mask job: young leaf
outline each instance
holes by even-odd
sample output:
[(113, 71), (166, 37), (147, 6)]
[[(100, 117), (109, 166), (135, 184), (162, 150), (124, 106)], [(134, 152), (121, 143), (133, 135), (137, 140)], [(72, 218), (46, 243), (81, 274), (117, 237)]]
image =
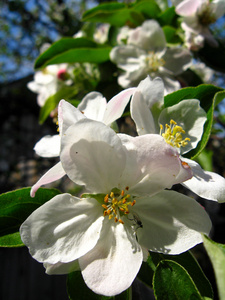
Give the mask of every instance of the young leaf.
[(186, 270), (182, 266), (177, 263), (173, 261), (167, 260), (162, 260), (158, 265), (154, 274), (153, 281), (153, 286), (155, 295), (157, 299), (164, 300), (176, 300), (174, 299), (181, 300), (179, 299), (186, 300), (193, 299), (198, 300), (196, 299), (203, 300), (198, 290), (193, 281)]
[(189, 87), (181, 89), (168, 95), (164, 99), (164, 103), (165, 107), (168, 107), (178, 103), (185, 99), (198, 99), (202, 108), (206, 111), (207, 115), (207, 120), (204, 126), (204, 132), (201, 140), (198, 144), (196, 148), (184, 155), (184, 156), (192, 159), (198, 156), (205, 147), (208, 141), (210, 135), (213, 122), (214, 109), (217, 104), (224, 99), (225, 95), (225, 91), (221, 88), (208, 84), (203, 84), (196, 87)]
[(37, 69), (46, 67), (47, 65), (65, 63), (85, 62), (96, 63), (101, 63), (109, 60), (109, 54), (111, 47), (99, 45), (91, 40), (84, 38), (63, 38), (58, 41), (52, 44), (53, 45), (40, 55), (36, 60), (34, 68)]
[(11, 236), (8, 234), (17, 233), (20, 226), (30, 214), (40, 206), (52, 198), (60, 193), (57, 189), (48, 189), (40, 188), (37, 192), (35, 197), (33, 198), (30, 197), (30, 188), (24, 188), (2, 194), (0, 196), (0, 236), (9, 235), (3, 239), (2, 238), (3, 247), (5, 242), (6, 243), (10, 244), (9, 237), (13, 238), (12, 245), (16, 238), (18, 243), (18, 235)]
[(128, 289), (122, 293), (118, 295), (110, 297), (108, 297), (96, 294), (87, 287), (84, 281), (80, 271), (75, 271), (75, 272), (68, 274), (67, 281), (67, 292), (70, 300), (81, 300), (85, 299), (92, 300), (130, 300), (131, 298), (131, 288)]
[(219, 296), (219, 299), (225, 299), (225, 245), (217, 243), (213, 241), (206, 236), (203, 236), (203, 244), (209, 256), (213, 266), (216, 279)]

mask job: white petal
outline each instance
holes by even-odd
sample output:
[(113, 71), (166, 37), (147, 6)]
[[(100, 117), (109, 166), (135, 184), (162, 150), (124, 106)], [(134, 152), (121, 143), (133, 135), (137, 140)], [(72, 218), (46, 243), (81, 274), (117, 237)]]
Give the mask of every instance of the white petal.
[[(133, 59), (136, 58), (136, 59), (140, 56), (145, 54), (147, 53), (143, 50), (136, 47), (132, 45), (124, 45), (122, 46), (118, 46), (113, 48), (110, 53), (110, 58), (114, 63), (118, 64), (119, 67), (123, 69), (128, 67), (128, 61), (131, 66), (133, 65), (136, 67), (131, 69), (133, 69), (133, 70), (138, 68), (138, 60)], [(132, 58), (133, 60), (130, 59)]]
[(167, 144), (161, 136), (156, 134), (149, 134), (136, 137), (133, 137), (126, 135), (119, 134), (123, 144), (127, 148), (126, 167), (120, 180), (121, 188), (128, 186), (130, 194), (139, 195), (152, 195), (166, 188), (170, 188), (174, 184), (193, 177), (190, 168), (185, 168), (182, 164), (176, 149)]
[(148, 20), (143, 23), (141, 27), (137, 27), (137, 28), (133, 30), (128, 39), (127, 43), (135, 45), (142, 49), (144, 49), (147, 51), (159, 51), (164, 49), (166, 45), (166, 41), (164, 33), (157, 21), (153, 20)]
[(104, 116), (103, 121), (106, 125), (109, 125), (122, 116), (123, 113), (125, 108), (134, 92), (135, 92), (136, 88), (130, 88), (121, 92), (115, 96), (107, 103), (105, 112)]
[(157, 77), (152, 80), (151, 80), (150, 76), (147, 76), (145, 79), (140, 82), (137, 88), (137, 90), (141, 92), (144, 99), (150, 110), (155, 103), (159, 104), (159, 106), (162, 106), (164, 103), (164, 86), (163, 82), (161, 78)]
[(103, 227), (100, 238), (96, 246), (88, 253), (79, 259), (79, 262), (83, 277), (88, 287), (97, 294), (108, 296), (113, 296), (119, 294), (125, 290), (131, 285), (139, 270), (142, 262), (143, 256), (141, 248), (137, 242), (133, 232), (128, 230), (124, 225), (115, 223), (111, 220), (107, 220), (103, 223)]
[(191, 16), (196, 14), (199, 6), (200, 6), (201, 2), (201, 0), (185, 0), (178, 4), (176, 8), (176, 12), (178, 15), (185, 16)]
[(225, 201), (225, 178), (216, 173), (212, 172), (204, 171), (195, 161), (183, 158), (182, 159), (182, 160), (188, 163), (191, 168), (193, 172), (193, 177), (189, 180), (184, 182), (183, 185), (199, 196), (209, 200), (217, 201), (221, 203)]
[(125, 150), (122, 145), (120, 139), (112, 129), (102, 123), (88, 119), (85, 119), (78, 122), (67, 130), (62, 138), (61, 162), (69, 178), (78, 184), (85, 185), (87, 189), (93, 193), (109, 193), (113, 187), (117, 187), (126, 162)]
[(183, 252), (202, 242), (201, 233), (208, 234), (211, 228), (211, 222), (203, 207), (193, 199), (179, 193), (172, 191), (163, 191), (154, 196), (138, 199), (133, 209), (138, 215), (142, 223), (143, 227), (137, 229), (137, 236), (139, 244), (152, 251), (165, 253), (166, 254), (178, 254)]
[(107, 102), (105, 98), (103, 97), (101, 93), (95, 92), (91, 92), (85, 96), (77, 108), (88, 118), (99, 121), (103, 121), (103, 119), (106, 107)]
[(55, 275), (64, 274), (68, 274), (72, 272), (80, 270), (79, 264), (78, 260), (73, 261), (68, 263), (63, 263), (59, 262), (55, 264), (52, 264), (44, 263), (44, 266), (48, 275)]
[(61, 162), (59, 162), (48, 171), (40, 178), (36, 184), (32, 186), (30, 194), (31, 197), (34, 197), (36, 192), (39, 188), (41, 186), (55, 181), (61, 178), (66, 174), (62, 166)]
[(183, 72), (189, 67), (191, 66), (192, 62), (192, 58), (191, 54), (188, 50), (179, 48), (169, 48), (165, 53), (162, 58), (166, 61), (165, 62), (164, 68), (170, 71), (173, 75), (177, 75), (182, 73)]
[(37, 154), (42, 157), (55, 157), (59, 156), (60, 150), (60, 137), (57, 133), (57, 135), (50, 136), (50, 135), (45, 136), (40, 140), (37, 142), (34, 148), (34, 149), (36, 153)]
[(21, 238), (24, 243), (29, 249), (30, 253), (36, 260), (50, 264), (55, 264), (59, 262), (63, 262), (66, 263), (71, 262), (90, 251), (96, 244), (99, 238), (103, 219), (102, 208), (100, 204), (93, 199), (82, 199), (74, 197), (69, 194), (62, 194), (56, 196), (33, 212), (21, 226), (20, 230)]
[(164, 68), (162, 68), (162, 71), (161, 69), (159, 73), (158, 71), (158, 77), (159, 75), (162, 79), (164, 84), (164, 95), (170, 94), (171, 93), (175, 91), (180, 89), (181, 87), (181, 86), (178, 80), (176, 80), (176, 78), (168, 73), (166, 69), (166, 72)]
[(185, 133), (186, 134), (182, 134), (183, 138), (189, 138), (191, 139), (185, 147), (181, 147), (181, 155), (195, 148), (200, 140), (202, 136), (204, 124), (206, 120), (206, 113), (200, 106), (199, 100), (195, 99), (189, 99), (187, 100), (183, 100), (176, 104), (170, 107), (164, 109), (161, 113), (158, 120), (159, 124), (162, 124), (165, 129), (165, 124), (170, 124), (171, 119), (175, 121), (180, 126), (184, 129)]
[(85, 116), (75, 107), (68, 102), (64, 100), (62, 100), (59, 102), (58, 109), (58, 117), (59, 127), (59, 131), (62, 136), (65, 131), (66, 131), (68, 127), (74, 124), (78, 121), (85, 118)]
[(137, 132), (138, 132), (138, 135), (142, 135), (150, 133), (156, 133), (154, 121), (152, 114), (147, 104), (144, 100), (141, 92), (137, 90), (132, 98), (130, 108), (131, 116), (135, 123)]

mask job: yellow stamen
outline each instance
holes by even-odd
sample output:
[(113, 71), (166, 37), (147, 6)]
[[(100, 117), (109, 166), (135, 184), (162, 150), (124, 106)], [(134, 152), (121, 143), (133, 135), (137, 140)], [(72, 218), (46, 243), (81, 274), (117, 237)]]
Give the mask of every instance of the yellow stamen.
[[(119, 221), (121, 224), (125, 224), (124, 223), (121, 218), (123, 216), (129, 214), (129, 210), (128, 207), (131, 206), (135, 205), (136, 201), (134, 200), (132, 198), (130, 194), (125, 194), (125, 190), (128, 191), (129, 187), (124, 188), (126, 189), (118, 193), (117, 192), (115, 193), (111, 191), (110, 193), (105, 195), (104, 200), (105, 203), (101, 205), (104, 209), (103, 214), (103, 216), (108, 216), (110, 221), (114, 216), (114, 220), (115, 222)], [(127, 201), (130, 197), (133, 201)]]
[(190, 142), (190, 138), (187, 138), (183, 139), (182, 134), (185, 134), (185, 132), (181, 126), (177, 125), (177, 124), (174, 120), (170, 120), (170, 125), (166, 124), (165, 127), (165, 131), (163, 134), (163, 126), (164, 125), (160, 124), (160, 135), (162, 135), (162, 136), (168, 144), (174, 147), (180, 148), (181, 147), (185, 147), (188, 143), (189, 140)]

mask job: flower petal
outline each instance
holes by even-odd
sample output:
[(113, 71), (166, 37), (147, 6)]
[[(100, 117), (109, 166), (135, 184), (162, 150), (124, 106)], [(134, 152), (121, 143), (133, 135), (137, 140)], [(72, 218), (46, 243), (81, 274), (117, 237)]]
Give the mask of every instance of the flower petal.
[(21, 226), (20, 229), (21, 238), (24, 243), (29, 249), (30, 253), (36, 260), (50, 264), (55, 264), (59, 262), (63, 262), (66, 263), (71, 262), (90, 251), (96, 244), (99, 238), (102, 225), (103, 218), (101, 205), (93, 199), (82, 199), (74, 197), (69, 194), (62, 194), (56, 196), (33, 212)]
[(68, 127), (74, 124), (78, 121), (82, 119), (86, 118), (79, 110), (68, 102), (64, 100), (62, 100), (59, 102), (58, 109), (58, 117), (59, 127), (59, 131), (62, 136), (65, 131), (66, 131)]
[(199, 164), (192, 160), (184, 158), (182, 158), (182, 160), (189, 164), (193, 172), (193, 176), (190, 180), (186, 181), (183, 185), (199, 196), (209, 200), (217, 201), (220, 203), (225, 202), (225, 178), (213, 172), (204, 171), (199, 165)]
[(42, 157), (55, 157), (59, 156), (60, 152), (60, 137), (57, 133), (57, 135), (50, 136), (50, 135), (45, 136), (36, 143), (34, 149), (36, 153), (37, 154)]
[(163, 50), (166, 46), (166, 41), (164, 33), (157, 21), (153, 20), (148, 20), (143, 23), (141, 27), (137, 27), (137, 28), (133, 30), (128, 39), (127, 43), (130, 44), (135, 45), (138, 47), (147, 51), (155, 51), (155, 52)]
[(206, 113), (200, 106), (199, 100), (195, 99), (189, 99), (187, 100), (183, 100), (176, 104), (170, 107), (163, 109), (160, 115), (158, 120), (159, 124), (162, 124), (165, 129), (165, 124), (170, 124), (171, 119), (175, 121), (178, 125), (182, 127), (186, 134), (182, 134), (183, 138), (189, 138), (191, 139), (185, 147), (180, 147), (181, 155), (195, 148), (202, 137), (204, 124), (206, 120)]
[(125, 290), (131, 285), (139, 270), (142, 262), (143, 256), (141, 247), (137, 242), (133, 232), (120, 223), (113, 223), (107, 219), (106, 219), (103, 224), (102, 232), (99, 240), (95, 247), (89, 252), (79, 259), (79, 262), (83, 277), (88, 287), (97, 294), (101, 294), (107, 296), (113, 296), (119, 294)]
[(196, 14), (198, 9), (201, 4), (202, 0), (183, 0), (185, 1), (180, 1), (182, 2), (178, 4), (176, 8), (176, 13), (179, 15), (184, 16), (186, 17), (191, 16)]
[(180, 74), (186, 70), (186, 69), (192, 65), (192, 56), (190, 52), (188, 50), (180, 48), (176, 48), (172, 47), (174, 48), (169, 48), (165, 53), (162, 58), (164, 59), (165, 63), (165, 64), (163, 67), (176, 76), (176, 75)]
[(88, 118), (99, 121), (102, 121), (104, 116), (105, 111), (107, 102), (105, 98), (106, 97), (103, 97), (101, 93), (97, 92), (91, 92), (86, 95), (78, 106), (77, 108)]
[(107, 103), (105, 112), (104, 116), (103, 121), (106, 125), (109, 125), (122, 116), (123, 113), (125, 108), (134, 92), (135, 92), (136, 88), (130, 88), (121, 92), (115, 96)]
[(44, 263), (44, 266), (48, 275), (53, 275), (68, 274), (72, 272), (80, 270), (78, 259), (68, 263), (63, 263), (59, 262), (55, 264), (52, 264)]
[(149, 108), (150, 109), (151, 109), (153, 105), (157, 103), (160, 107), (161, 106), (164, 104), (164, 86), (163, 82), (161, 78), (157, 77), (152, 80), (148, 75), (145, 79), (140, 82), (137, 88), (137, 90), (141, 92), (144, 100)]
[(40, 186), (53, 182), (61, 178), (66, 174), (62, 166), (61, 162), (59, 162), (48, 171), (40, 178), (36, 184), (32, 186), (30, 194), (31, 197), (35, 197), (35, 194), (37, 190), (38, 190)]
[(60, 156), (63, 167), (70, 178), (72, 180), (78, 184), (85, 185), (87, 189), (93, 193), (106, 193), (110, 192), (112, 188), (117, 186), (126, 163), (125, 149), (123, 147), (120, 139), (113, 130), (104, 124), (90, 119), (84, 119), (69, 128), (62, 137), (62, 145), (61, 156)]
[(151, 112), (149, 108), (143, 98), (143, 96), (141, 92), (137, 90), (132, 98), (130, 108), (131, 116), (135, 123), (137, 132), (138, 132), (138, 135), (142, 135), (150, 133), (155, 133), (155, 126), (153, 117)]
[(193, 177), (190, 168), (185, 168), (182, 164), (176, 149), (167, 144), (160, 135), (153, 134), (149, 134), (136, 137), (132, 137), (127, 135), (119, 134), (123, 144), (127, 148), (126, 167), (120, 180), (121, 188), (124, 186), (129, 186), (129, 192), (135, 195), (152, 195), (166, 188), (170, 188), (174, 184)]
[(137, 229), (137, 236), (139, 244), (152, 251), (165, 253), (166, 254), (178, 254), (183, 252), (202, 242), (201, 233), (208, 234), (211, 228), (211, 222), (203, 207), (193, 199), (174, 191), (163, 191), (154, 196), (138, 199), (133, 209), (140, 219), (142, 223), (143, 227)]

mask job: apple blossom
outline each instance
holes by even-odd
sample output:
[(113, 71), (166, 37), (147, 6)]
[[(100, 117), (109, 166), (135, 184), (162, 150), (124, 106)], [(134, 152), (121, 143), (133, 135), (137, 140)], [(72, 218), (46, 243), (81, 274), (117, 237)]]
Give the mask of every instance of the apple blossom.
[(176, 11), (177, 14), (183, 17), (182, 21), (181, 26), (185, 32), (185, 38), (187, 47), (194, 51), (200, 50), (199, 49), (204, 46), (204, 42), (206, 39), (208, 43), (215, 47), (218, 46), (218, 42), (214, 38), (209, 29), (209, 26), (213, 23), (219, 18), (223, 16), (225, 11), (225, 0), (185, 0), (176, 5)]
[(192, 176), (190, 168), (182, 164), (176, 149), (167, 144), (161, 136), (152, 134), (135, 137), (128, 136), (124, 134), (118, 135), (109, 127), (98, 121), (82, 118), (67, 128), (62, 135), (61, 140), (62, 146), (60, 158), (63, 167), (67, 175), (75, 182), (84, 186), (88, 193), (81, 198), (75, 197), (69, 194), (58, 195), (33, 212), (21, 226), (20, 231), (22, 240), (36, 260), (43, 263), (48, 274), (54, 274), (67, 273), (80, 268), (84, 280), (89, 288), (96, 293), (108, 296), (116, 295), (124, 291), (131, 285), (139, 270), (147, 250), (169, 254), (179, 254), (202, 242), (201, 233), (209, 234), (211, 226), (210, 219), (203, 208), (193, 199), (173, 191), (163, 190), (170, 187), (175, 183), (182, 182)]
[[(153, 81), (148, 77), (140, 83), (131, 100), (131, 116), (135, 123), (139, 135), (143, 135), (151, 133), (159, 134), (163, 136), (166, 142), (177, 149), (181, 155), (185, 154), (196, 147), (202, 136), (204, 124), (206, 120), (206, 113), (200, 106), (199, 100), (195, 99), (188, 99), (180, 101), (179, 103), (167, 108), (163, 108), (163, 81), (159, 78), (155, 78)], [(181, 157), (182, 161), (190, 166), (193, 172), (193, 177), (182, 184), (198, 195), (204, 198), (220, 202), (225, 202), (225, 179), (221, 176), (213, 172), (206, 172), (194, 161)]]
[(111, 60), (118, 65), (118, 66), (125, 72), (118, 77), (118, 81), (121, 86), (125, 88), (131, 86), (135, 86), (148, 75), (154, 78), (158, 76), (163, 78), (165, 89), (165, 93), (169, 93), (179, 89), (181, 84), (176, 80), (175, 76), (182, 73), (185, 70), (191, 65), (191, 55), (188, 50), (177, 47), (166, 48), (166, 39), (163, 30), (155, 20), (149, 20), (144, 22), (141, 26), (133, 30), (129, 34), (126, 45), (120, 45), (113, 48), (110, 53)]

